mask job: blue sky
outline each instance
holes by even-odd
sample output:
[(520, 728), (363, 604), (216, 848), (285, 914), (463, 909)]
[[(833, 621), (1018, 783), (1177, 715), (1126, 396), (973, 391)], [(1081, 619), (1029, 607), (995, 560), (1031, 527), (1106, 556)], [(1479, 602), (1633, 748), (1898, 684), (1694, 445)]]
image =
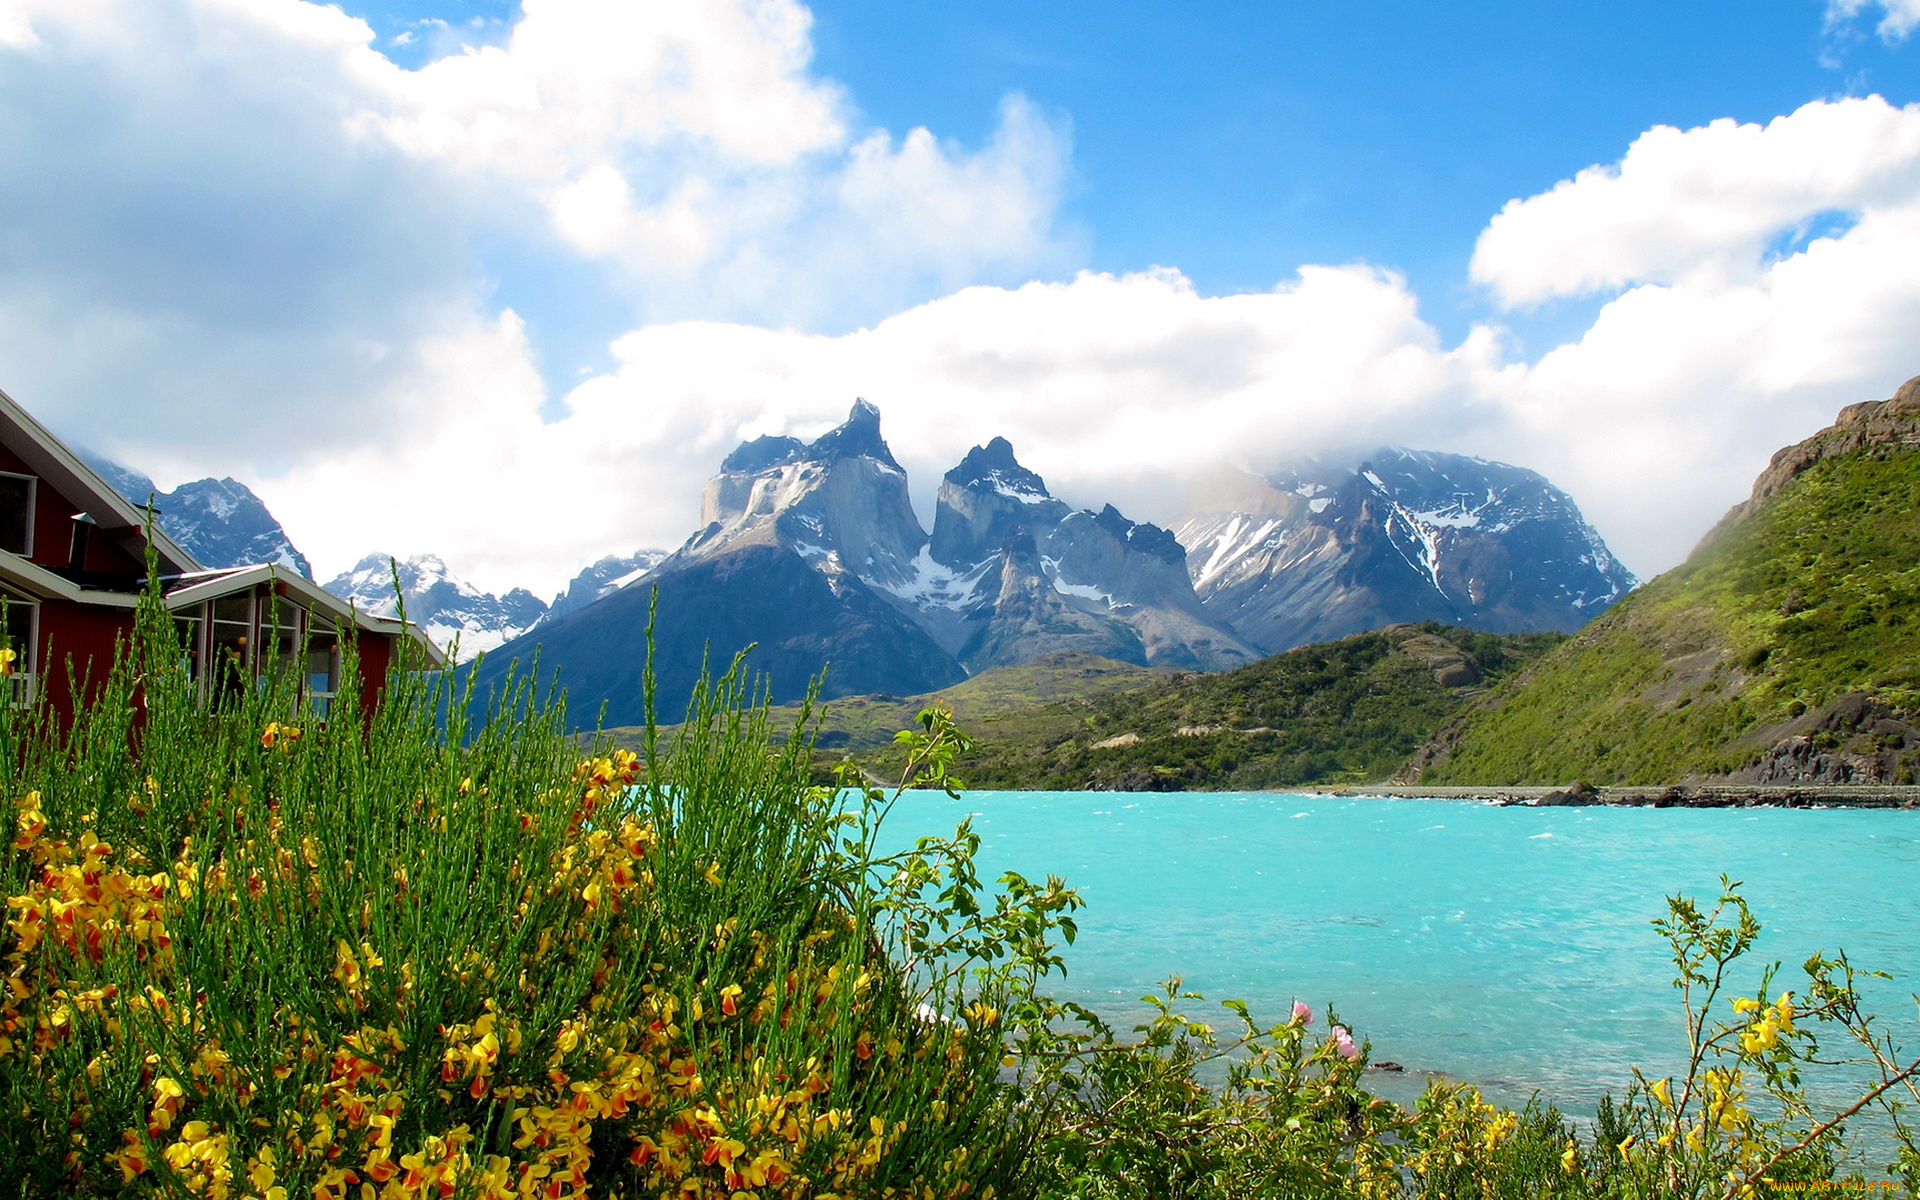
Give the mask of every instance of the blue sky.
[(370, 551), (435, 552), (484, 586), (552, 588), (598, 555), (677, 543), (696, 521), (699, 484), (739, 437), (824, 429), (860, 394), (878, 403), (921, 505), (966, 447), (1000, 433), (1068, 499), (1173, 524), (1192, 475), (1391, 441), (1535, 466), (1570, 491), (1632, 569), (1648, 575), (1676, 562), (1777, 448), (1913, 374), (1920, 309), (1920, 0), (1592, 5), (969, 3), (761, 0), (308, 3), (304, 0), (13, 0), (0, 17), (0, 354), (12, 367), (1, 385), (64, 433), (168, 481), (231, 473), (264, 495), (325, 574)]
[[(1872, 13), (1831, 27), (1820, 2), (1543, 4), (1525, 3), (1315, 5), (1204, 3), (822, 0), (811, 5), (816, 68), (845, 86), (865, 119), (893, 131), (923, 126), (970, 145), (990, 137), (1000, 97), (1020, 92), (1072, 131), (1072, 172), (1060, 213), (1076, 238), (1076, 267), (1119, 273), (1173, 265), (1209, 295), (1266, 290), (1305, 263), (1367, 261), (1404, 273), (1423, 300), (1422, 313), (1452, 340), (1491, 310), (1482, 291), (1465, 280), (1474, 241), (1492, 212), (1590, 164), (1611, 161), (1640, 131), (1657, 124), (1695, 126), (1722, 117), (1763, 122), (1816, 98), (1877, 93), (1900, 105), (1920, 99), (1920, 67), (1911, 48), (1871, 36)], [(382, 34), (393, 58), (415, 64), (463, 43), (505, 40), (519, 6), (489, 1), (397, 3), (344, 3)], [(1511, 319), (1542, 348), (1593, 314), (1590, 302)], [(506, 280), (505, 289), (531, 311), (555, 302), (527, 272)]]

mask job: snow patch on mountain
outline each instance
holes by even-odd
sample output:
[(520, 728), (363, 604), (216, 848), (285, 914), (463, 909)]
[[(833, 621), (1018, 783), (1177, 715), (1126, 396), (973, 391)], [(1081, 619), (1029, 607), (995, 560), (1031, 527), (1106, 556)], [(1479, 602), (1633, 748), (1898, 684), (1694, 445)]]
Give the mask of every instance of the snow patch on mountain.
[(151, 500), (159, 527), (204, 566), (215, 569), (260, 563), (276, 564), (311, 579), (312, 568), (262, 501), (243, 484), (231, 478), (194, 480), (162, 494), (148, 476), (99, 456), (83, 451), (82, 458), (136, 508), (144, 510)]
[(1213, 495), (1197, 496), (1176, 534), (1190, 550), (1194, 584), (1208, 609), (1269, 653), (1398, 621), (1438, 620), (1496, 631), (1576, 628), (1635, 584), (1567, 495), (1533, 471), (1484, 459), (1388, 447), (1355, 464), (1310, 462), (1267, 478), (1244, 473), (1203, 481)]
[(610, 555), (602, 558), (585, 568), (570, 582), (567, 588), (555, 596), (540, 623), (547, 623), (597, 602), (636, 582), (649, 573), (667, 557), (668, 551), (653, 549), (643, 549), (628, 555)]
[(912, 574), (903, 581), (875, 584), (880, 590), (920, 609), (936, 608), (957, 611), (971, 608), (983, 600), (980, 584), (999, 565), (1000, 555), (992, 555), (978, 563), (957, 569), (934, 561), (928, 546), (923, 546), (910, 564)]
[(548, 605), (526, 589), (516, 588), (499, 597), (482, 591), (454, 575), (438, 556), (428, 554), (397, 561), (386, 555), (373, 553), (325, 585), (327, 590), (376, 616), (398, 616), (404, 603), (404, 616), (442, 647), (456, 647), (462, 660), (491, 650), (531, 629), (548, 613)]

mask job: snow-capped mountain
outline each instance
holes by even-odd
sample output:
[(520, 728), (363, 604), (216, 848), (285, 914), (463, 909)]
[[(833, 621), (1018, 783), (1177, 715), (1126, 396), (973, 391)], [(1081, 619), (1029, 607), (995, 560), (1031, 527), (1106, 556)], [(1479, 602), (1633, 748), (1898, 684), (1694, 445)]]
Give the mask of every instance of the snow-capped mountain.
[(144, 508), (152, 499), (160, 527), (203, 565), (216, 568), (258, 563), (276, 563), (311, 579), (313, 570), (305, 557), (292, 544), (284, 530), (263, 503), (250, 489), (232, 478), (204, 479), (184, 483), (169, 492), (159, 492), (150, 477), (103, 458), (86, 454), (86, 462), (134, 505)]
[(905, 476), (880, 436), (878, 409), (860, 400), (843, 425), (810, 443), (783, 437), (754, 439), (729, 454), (703, 493), (703, 527), (653, 570), (586, 608), (556, 617), (498, 654), (479, 674), (483, 687), (495, 681), (512, 657), (528, 658), (537, 644), (543, 670), (556, 669), (576, 708), (576, 723), (589, 723), (598, 710), (610, 724), (633, 724), (644, 718), (643, 674), (649, 660), (646, 632), (654, 589), (660, 591), (652, 658), (663, 720), (675, 720), (703, 670), (724, 671), (734, 655), (753, 645), (749, 661), (778, 701), (804, 695), (812, 678), (827, 666), (826, 694), (919, 693), (960, 681), (966, 673), (913, 619), (876, 590), (877, 585), (904, 586), (926, 541), (908, 502)]
[(565, 590), (554, 597), (541, 621), (551, 621), (596, 602), (641, 578), (668, 556), (668, 552), (661, 550), (641, 550), (629, 555), (610, 555), (602, 558), (581, 571)]
[(1204, 611), (1188, 577), (1185, 549), (1167, 529), (1129, 520), (1110, 504), (1098, 512), (1072, 509), (1049, 493), (1041, 477), (1019, 464), (1004, 437), (974, 448), (942, 481), (931, 539), (914, 561), (914, 576), (898, 584), (876, 583), (884, 593), (913, 609), (922, 625), (971, 670), (1015, 663), (1053, 652), (1082, 651), (1145, 664), (1215, 670), (1251, 662), (1259, 655)]
[(492, 649), (534, 627), (548, 611), (548, 605), (526, 589), (516, 588), (499, 597), (482, 591), (454, 576), (436, 555), (421, 555), (396, 562), (386, 555), (372, 554), (324, 585), (329, 592), (354, 602), (361, 610), (384, 616), (397, 615), (395, 576), (397, 570), (400, 598), (404, 600), (406, 618), (443, 647), (457, 642), (462, 661)]
[(1433, 620), (1496, 632), (1577, 629), (1636, 584), (1567, 495), (1530, 469), (1464, 456), (1384, 448), (1356, 465), (1313, 462), (1268, 478), (1237, 471), (1198, 484), (1177, 535), (1188, 548), (1193, 583), (1207, 611), (1267, 654), (1401, 621)]
[(844, 424), (810, 443), (787, 437), (755, 438), (729, 454), (703, 493), (702, 529), (640, 580), (588, 608), (549, 620), (498, 659), (540, 645), (543, 666), (555, 666), (577, 702), (605, 700), (612, 724), (639, 720), (646, 615), (654, 584), (660, 588), (654, 662), (660, 696), (676, 702), (687, 694), (705, 661), (717, 669), (748, 644), (776, 699), (797, 697), (825, 664), (827, 695), (925, 692), (960, 680), (969, 671), (1065, 650), (1084, 650), (1136, 662), (1212, 669), (1250, 661), (1258, 655), (1204, 612), (1187, 576), (1184, 552), (1168, 530), (1130, 521), (1113, 509), (1077, 511), (1049, 495), (1041, 478), (1019, 465), (1004, 438), (977, 448), (945, 478), (932, 537), (922, 529), (909, 502), (906, 477), (881, 436), (879, 410), (859, 400)]

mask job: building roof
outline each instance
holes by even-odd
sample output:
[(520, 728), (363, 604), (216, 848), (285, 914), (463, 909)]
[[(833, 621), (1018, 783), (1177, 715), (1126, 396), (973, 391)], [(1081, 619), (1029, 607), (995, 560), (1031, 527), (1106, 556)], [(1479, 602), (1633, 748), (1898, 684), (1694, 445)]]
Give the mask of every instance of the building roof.
[(201, 564), (157, 525), (148, 521), (146, 511), (129, 502), (4, 391), (0, 391), (0, 439), (43, 479), (95, 518), (101, 535), (117, 540), (138, 560), (145, 560), (145, 542), (152, 541), (163, 575), (202, 570)]
[(336, 620), (368, 632), (397, 637), (404, 633), (424, 651), (432, 669), (444, 669), (448, 664), (447, 655), (417, 626), (367, 613), (297, 573), (274, 564), (253, 564), (240, 567), (189, 572), (172, 582), (166, 594), (167, 607), (174, 611), (265, 583), (274, 583), (311, 608), (327, 613)]

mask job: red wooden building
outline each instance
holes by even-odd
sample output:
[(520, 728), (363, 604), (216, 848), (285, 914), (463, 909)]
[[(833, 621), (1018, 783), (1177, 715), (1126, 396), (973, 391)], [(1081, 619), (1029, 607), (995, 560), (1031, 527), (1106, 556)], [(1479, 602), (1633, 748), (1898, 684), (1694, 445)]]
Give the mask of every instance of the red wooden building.
[[(132, 635), (138, 598), (146, 583), (146, 513), (132, 505), (5, 393), (0, 391), (0, 601), (4, 601), (7, 642), (14, 649), (11, 702), (25, 704), (39, 694), (65, 719), (85, 700), (68, 681), (102, 678), (112, 663), (117, 642)], [(376, 693), (401, 645), (420, 667), (444, 667), (445, 656), (416, 630), (359, 611), (295, 572), (263, 564), (208, 570), (157, 527), (151, 536), (166, 602), (179, 627), (190, 671), (208, 687), (221, 678), (236, 680), (298, 670), (305, 702), (322, 717), (341, 685), (341, 637), (352, 632), (368, 697)]]

